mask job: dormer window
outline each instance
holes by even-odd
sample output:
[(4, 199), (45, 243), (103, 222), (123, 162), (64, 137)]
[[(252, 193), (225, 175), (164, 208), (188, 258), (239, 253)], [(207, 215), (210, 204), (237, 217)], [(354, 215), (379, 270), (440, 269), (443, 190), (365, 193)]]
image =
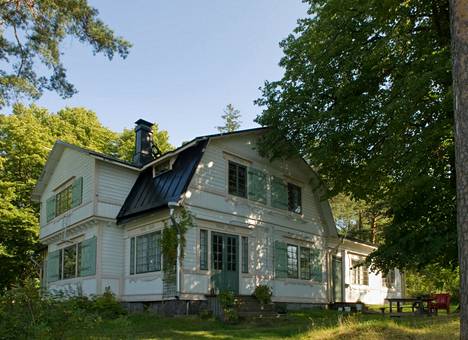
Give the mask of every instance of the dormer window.
[(153, 177), (155, 177), (159, 175), (168, 171), (172, 170), (172, 166), (175, 160), (175, 158), (170, 158), (172, 159), (168, 159), (156, 164), (153, 167)]

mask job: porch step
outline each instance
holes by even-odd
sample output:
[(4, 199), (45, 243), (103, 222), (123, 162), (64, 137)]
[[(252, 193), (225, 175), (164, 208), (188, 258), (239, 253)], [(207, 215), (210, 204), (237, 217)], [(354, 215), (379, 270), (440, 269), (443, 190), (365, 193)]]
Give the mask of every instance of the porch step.
[(252, 296), (236, 296), (236, 302), (237, 310), (239, 317), (244, 318), (276, 318), (279, 316), (275, 309), (274, 303), (266, 304), (261, 305), (256, 298)]

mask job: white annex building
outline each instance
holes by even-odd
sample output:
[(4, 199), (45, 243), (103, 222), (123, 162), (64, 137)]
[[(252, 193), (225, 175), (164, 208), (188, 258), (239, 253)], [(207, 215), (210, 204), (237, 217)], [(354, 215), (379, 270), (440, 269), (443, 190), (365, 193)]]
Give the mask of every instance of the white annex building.
[[(48, 248), (42, 284), (50, 290), (71, 290), (91, 294), (102, 294), (107, 287), (123, 302), (156, 302), (173, 299), (188, 301), (206, 300), (206, 295), (229, 289), (240, 295), (250, 295), (258, 284), (268, 284), (273, 290), (273, 301), (306, 304), (322, 304), (361, 301), (368, 304), (383, 304), (385, 297), (399, 297), (403, 292), (403, 276), (396, 270), (383, 277), (358, 264), (376, 247), (356, 240), (339, 238), (328, 201), (320, 199), (323, 189), (315, 185), (318, 176), (301, 158), (270, 161), (260, 156), (256, 150), (256, 140), (265, 132), (263, 128), (199, 137), (173, 151), (160, 155), (153, 152), (151, 123), (139, 119), (136, 129), (135, 159), (130, 163), (59, 141), (53, 147), (44, 170), (33, 193), (33, 200), (41, 203), (40, 240)], [(181, 208), (190, 213), (193, 222), (185, 234), (186, 241), (184, 258), (176, 267), (172, 282), (164, 273), (160, 239), (164, 224), (171, 223), (171, 214)]]

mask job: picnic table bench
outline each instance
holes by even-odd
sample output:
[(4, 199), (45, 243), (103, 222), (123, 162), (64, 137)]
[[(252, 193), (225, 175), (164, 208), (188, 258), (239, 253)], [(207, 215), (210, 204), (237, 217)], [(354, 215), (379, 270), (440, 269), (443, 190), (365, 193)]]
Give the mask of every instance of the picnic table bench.
[[(434, 298), (428, 297), (408, 297), (406, 298), (385, 298), (389, 303), (389, 312), (391, 316), (400, 315), (404, 314), (403, 308), (405, 304), (411, 303), (411, 307), (412, 313), (415, 313), (415, 307), (417, 310), (417, 314), (422, 315), (427, 314), (431, 315), (431, 311), (428, 307), (428, 304), (434, 300)], [(396, 313), (393, 313), (393, 304), (396, 304)]]

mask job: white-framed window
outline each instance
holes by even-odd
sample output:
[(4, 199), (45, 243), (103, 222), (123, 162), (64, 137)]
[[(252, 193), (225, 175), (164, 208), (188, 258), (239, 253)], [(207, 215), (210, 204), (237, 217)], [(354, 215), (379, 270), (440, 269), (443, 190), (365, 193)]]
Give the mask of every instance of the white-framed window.
[(228, 161), (228, 190), (229, 194), (245, 198), (247, 198), (247, 167), (238, 163), (232, 161)]
[(53, 282), (66, 279), (95, 275), (96, 269), (96, 237), (91, 238), (49, 253), (47, 259), (47, 282)]
[(363, 260), (355, 259), (351, 259), (351, 266), (350, 270), (351, 276), (351, 283), (357, 285), (369, 285), (368, 270), (367, 265), (363, 264)]
[(161, 231), (158, 231), (130, 238), (130, 275), (143, 273), (161, 271), (161, 246), (160, 242), (161, 238)]
[(83, 185), (83, 179), (84, 178), (80, 177), (75, 179), (72, 183), (68, 185), (47, 199), (46, 204), (46, 221), (49, 222), (54, 219), (54, 218), (63, 214), (69, 210), (80, 205), (82, 203)]
[(321, 253), (319, 249), (311, 248), (287, 243), (279, 241), (275, 241), (274, 250), (275, 274), (275, 278), (289, 278), (305, 280), (312, 280), (320, 282), (322, 281), (322, 264)]
[(199, 267), (200, 265), (200, 270), (208, 270), (208, 232), (209, 231), (201, 229), (203, 230), (200, 230), (200, 260)]
[[(274, 176), (269, 176), (265, 171), (249, 166), (238, 163), (234, 161), (228, 160), (228, 194), (244, 198), (266, 205), (270, 205), (275, 208), (283, 210), (287, 210), (297, 214), (302, 214), (302, 188), (298, 185), (287, 181), (280, 177)], [(268, 195), (270, 199), (268, 204)]]

